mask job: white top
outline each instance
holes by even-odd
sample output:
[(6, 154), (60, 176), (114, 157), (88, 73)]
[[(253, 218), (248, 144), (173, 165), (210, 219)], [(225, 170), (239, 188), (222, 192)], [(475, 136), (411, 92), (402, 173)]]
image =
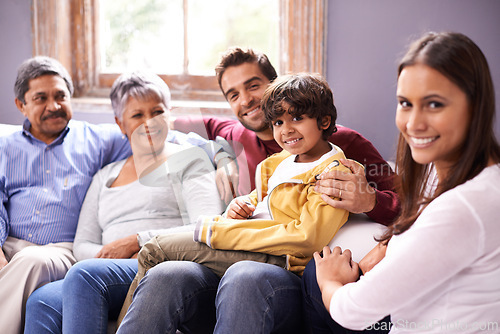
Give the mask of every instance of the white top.
[(77, 260), (94, 257), (103, 246), (115, 240), (137, 233), (140, 247), (153, 236), (160, 234), (194, 230), (194, 223), (199, 215), (204, 214), (219, 215), (223, 209), (215, 182), (215, 172), (212, 164), (203, 150), (197, 147), (186, 147), (169, 157), (167, 161), (149, 174), (129, 184), (117, 187), (110, 187), (119, 174), (126, 160), (124, 160), (107, 165), (95, 175), (86, 196), (81, 210), (74, 242), (73, 251)]
[(295, 162), (297, 155), (291, 155), (286, 158), (278, 165), (268, 181), (268, 189), (267, 194), (262, 201), (258, 203), (256, 208), (251, 218), (254, 219), (271, 219), (271, 216), (267, 198), (270, 193), (281, 183), (286, 182), (298, 175), (305, 173), (310, 170), (319, 165), (332, 156), (333, 156), (339, 152), (336, 146), (331, 144), (331, 150), (326, 153), (316, 160), (311, 162)]
[(500, 213), (500, 164), (486, 168), (473, 179), (441, 195), (428, 205), (411, 228), (402, 234), (393, 237), (389, 243), (385, 258), (357, 282), (345, 285), (334, 294), (330, 307), (332, 318), (345, 327), (353, 329), (362, 329), (390, 314), (393, 324), (391, 333), (441, 333), (475, 333), (485, 329), (492, 333), (500, 332)]

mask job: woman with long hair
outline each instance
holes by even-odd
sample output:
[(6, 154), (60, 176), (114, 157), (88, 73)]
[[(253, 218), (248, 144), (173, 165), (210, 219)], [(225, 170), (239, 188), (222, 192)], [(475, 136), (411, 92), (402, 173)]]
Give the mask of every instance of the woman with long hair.
[[(312, 262), (304, 274), (304, 286), (306, 305), (314, 305), (317, 312), (329, 312), (330, 318), (307, 319), (314, 332), (327, 332), (334, 327), (333, 323), (352, 330), (376, 329), (377, 321), (390, 314), (392, 322), (385, 330), (399, 333), (416, 331), (420, 333), (500, 331), (500, 224), (497, 211), (500, 200), (500, 148), (494, 135), (495, 97), (490, 71), (485, 57), (477, 45), (467, 37), (458, 33), (430, 33), (413, 43), (398, 67), (396, 124), (400, 132), (396, 165), (399, 193), (402, 205), (401, 215), (382, 238), (381, 242), (388, 246), (384, 257), (369, 271), (359, 279), (359, 265), (351, 260), (351, 251), (325, 247), (322, 256), (317, 252), (314, 256), (316, 270)], [(310, 295), (316, 280), (321, 292), (321, 297)], [(311, 301), (315, 299), (323, 302), (323, 311)]]

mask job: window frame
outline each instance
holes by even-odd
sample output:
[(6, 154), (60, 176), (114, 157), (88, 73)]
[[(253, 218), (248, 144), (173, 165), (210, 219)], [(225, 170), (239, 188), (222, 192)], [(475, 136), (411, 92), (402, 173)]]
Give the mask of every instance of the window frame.
[[(99, 41), (97, 0), (32, 0), (33, 55), (45, 55), (58, 59), (68, 70), (72, 76), (75, 88), (75, 97), (108, 97), (110, 87), (119, 74), (109, 74), (99, 73), (97, 46)], [(305, 72), (326, 73), (326, 30), (327, 0), (280, 0), (280, 60), (279, 73)], [(161, 75), (171, 89), (172, 100), (225, 101), (220, 91), (215, 76), (173, 75)], [(190, 89), (180, 89), (180, 87), (190, 87)]]

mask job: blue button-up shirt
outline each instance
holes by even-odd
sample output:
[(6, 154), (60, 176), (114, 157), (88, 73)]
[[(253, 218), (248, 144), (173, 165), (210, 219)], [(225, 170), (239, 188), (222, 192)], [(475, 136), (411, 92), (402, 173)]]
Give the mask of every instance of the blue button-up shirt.
[(6, 137), (0, 137), (0, 247), (9, 236), (25, 240), (38, 244), (73, 241), (82, 203), (93, 176), (99, 169), (111, 162), (128, 157), (131, 153), (129, 142), (121, 133), (116, 125), (112, 124), (93, 125), (85, 122), (71, 120), (66, 128), (57, 139), (48, 145), (32, 136), (29, 131), (30, 123), (26, 118), (23, 126), (23, 130)]

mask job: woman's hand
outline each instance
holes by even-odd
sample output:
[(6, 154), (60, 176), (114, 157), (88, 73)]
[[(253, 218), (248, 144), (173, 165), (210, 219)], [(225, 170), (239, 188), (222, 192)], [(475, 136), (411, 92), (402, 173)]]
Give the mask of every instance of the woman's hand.
[(356, 262), (352, 261), (352, 255), (350, 250), (346, 250), (342, 252), (341, 248), (337, 246), (331, 250), (327, 245), (323, 250), (323, 257), (317, 251), (313, 255), (316, 266), (316, 273), (318, 285), (322, 293), (323, 302), (328, 311), (330, 306), (331, 299), (336, 291), (345, 284), (356, 281), (359, 277), (359, 268)]
[(369, 271), (385, 257), (386, 249), (387, 249), (387, 245), (382, 243), (378, 243), (368, 254), (363, 257), (359, 263), (359, 266), (364, 275), (365, 274)]
[[(321, 193), (324, 201), (333, 207), (343, 209), (353, 213), (365, 213), (371, 211), (375, 207), (376, 201), (376, 195), (375, 191), (369, 184), (366, 178), (364, 168), (355, 161), (347, 159), (342, 159), (339, 161), (353, 172), (331, 171), (320, 175), (315, 187), (315, 191)], [(335, 200), (331, 197), (339, 198), (341, 200)]]
[(227, 210), (227, 218), (234, 219), (248, 219), (253, 213), (256, 207), (251, 204), (251, 203), (240, 197), (235, 199), (235, 200), (231, 202)]
[(137, 235), (134, 234), (114, 241), (110, 243), (103, 246), (100, 251), (96, 254), (95, 258), (106, 258), (121, 259), (130, 258), (136, 253), (140, 250), (140, 248), (137, 239)]

